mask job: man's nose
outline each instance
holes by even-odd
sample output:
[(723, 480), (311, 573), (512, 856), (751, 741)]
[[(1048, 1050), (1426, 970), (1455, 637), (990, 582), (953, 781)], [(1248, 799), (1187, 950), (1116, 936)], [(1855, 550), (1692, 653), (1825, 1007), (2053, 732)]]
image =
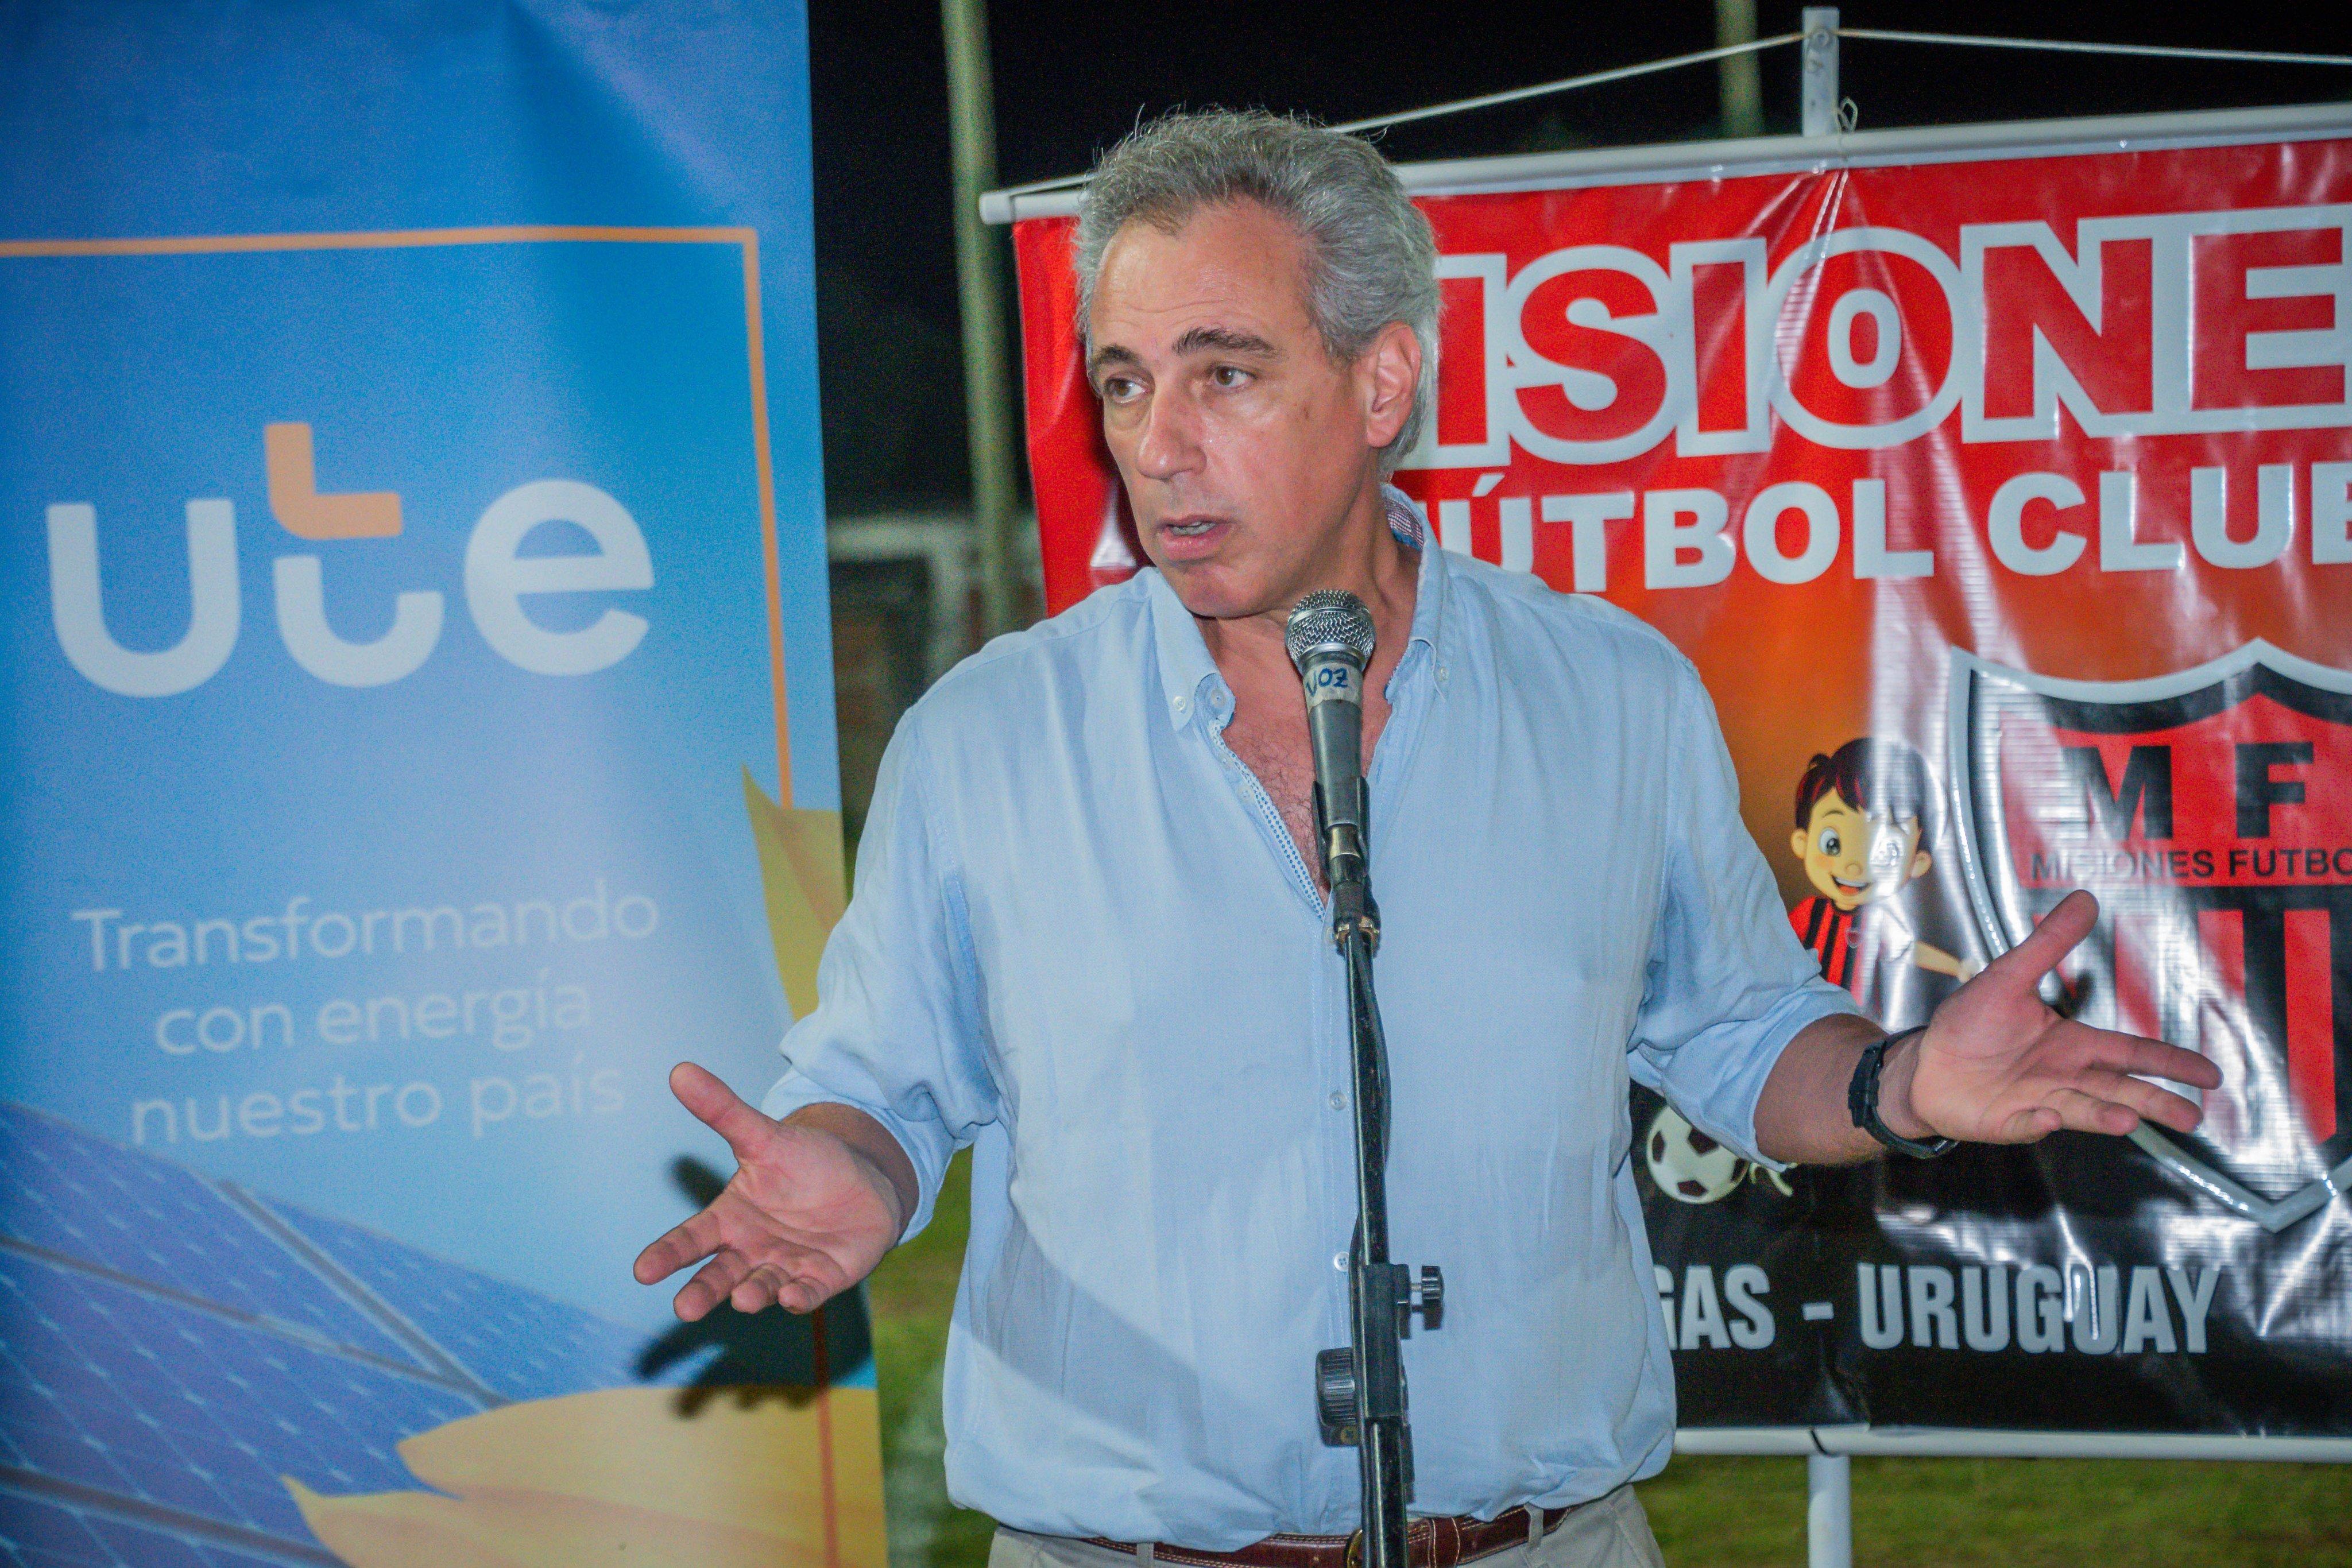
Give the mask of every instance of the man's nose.
[(1136, 450), (1136, 465), (1144, 476), (1156, 479), (1167, 479), (1199, 465), (1199, 411), (1196, 403), (1181, 388), (1156, 391), (1148, 406)]

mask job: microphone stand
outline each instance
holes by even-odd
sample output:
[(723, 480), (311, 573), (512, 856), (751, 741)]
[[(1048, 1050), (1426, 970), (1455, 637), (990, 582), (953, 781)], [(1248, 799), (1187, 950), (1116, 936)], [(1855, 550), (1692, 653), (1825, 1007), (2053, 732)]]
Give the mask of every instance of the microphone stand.
[(1318, 1411), (1326, 1444), (1359, 1447), (1363, 1521), (1349, 1550), (1349, 1568), (1408, 1568), (1406, 1508), (1412, 1491), (1412, 1460), (1400, 1340), (1410, 1332), (1410, 1312), (1421, 1311), (1426, 1327), (1437, 1328), (1443, 1305), (1443, 1276), (1434, 1266), (1415, 1270), (1390, 1262), (1385, 1180), (1389, 1115), (1389, 1065), (1371, 970), (1379, 938), (1379, 913), (1370, 894), (1362, 824), (1367, 819), (1369, 788), (1359, 778), (1356, 811), (1330, 813), (1319, 783), (1315, 797), (1318, 832), (1331, 898), (1332, 933), (1347, 968), (1354, 1091), (1356, 1172), (1360, 1214), (1349, 1255), (1350, 1346), (1321, 1352), (1317, 1362)]

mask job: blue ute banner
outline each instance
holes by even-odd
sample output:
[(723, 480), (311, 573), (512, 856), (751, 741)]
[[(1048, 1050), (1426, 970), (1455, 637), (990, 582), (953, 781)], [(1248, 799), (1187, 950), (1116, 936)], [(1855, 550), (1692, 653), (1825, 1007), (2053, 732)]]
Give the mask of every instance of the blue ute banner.
[(812, 1006), (815, 953), (843, 899), (816, 408), (804, 26), (798, 4), (140, 4), (44, 2), (13, 12), (0, 61), (0, 673), (9, 727), (0, 800), (0, 1535), (43, 1563), (882, 1563), (874, 1382), (861, 1308), (681, 1325), (628, 1271), (635, 1249), (698, 1205), (731, 1162), (667, 1093), (666, 1070), (691, 1054), (756, 1099), (792, 1015)]

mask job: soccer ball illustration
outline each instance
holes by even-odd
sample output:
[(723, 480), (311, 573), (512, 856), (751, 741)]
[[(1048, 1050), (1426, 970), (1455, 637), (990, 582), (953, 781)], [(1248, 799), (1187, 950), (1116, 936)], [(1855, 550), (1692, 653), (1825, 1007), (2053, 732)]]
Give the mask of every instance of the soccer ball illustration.
[(1648, 1168), (1660, 1191), (1679, 1201), (1698, 1206), (1717, 1201), (1731, 1193), (1749, 1175), (1750, 1163), (1693, 1125), (1670, 1106), (1661, 1109), (1651, 1124), (1643, 1143)]

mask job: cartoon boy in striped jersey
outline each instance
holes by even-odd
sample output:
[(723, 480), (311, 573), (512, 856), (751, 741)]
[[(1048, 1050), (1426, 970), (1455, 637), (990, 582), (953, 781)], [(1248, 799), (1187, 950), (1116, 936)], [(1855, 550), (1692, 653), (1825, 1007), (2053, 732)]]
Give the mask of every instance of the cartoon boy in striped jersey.
[[(1817, 893), (1790, 910), (1791, 926), (1815, 955), (1826, 978), (1851, 990), (1862, 1006), (1890, 1027), (1904, 1027), (1926, 1018), (1906, 972), (1916, 968), (1967, 980), (1983, 967), (1916, 938), (1897, 901), (1903, 888), (1928, 873), (1935, 822), (1935, 789), (1924, 758), (1907, 744), (1864, 737), (1850, 741), (1831, 755), (1815, 754), (1797, 789), (1791, 846)], [(1916, 1010), (1918, 1019), (1894, 1016)]]

